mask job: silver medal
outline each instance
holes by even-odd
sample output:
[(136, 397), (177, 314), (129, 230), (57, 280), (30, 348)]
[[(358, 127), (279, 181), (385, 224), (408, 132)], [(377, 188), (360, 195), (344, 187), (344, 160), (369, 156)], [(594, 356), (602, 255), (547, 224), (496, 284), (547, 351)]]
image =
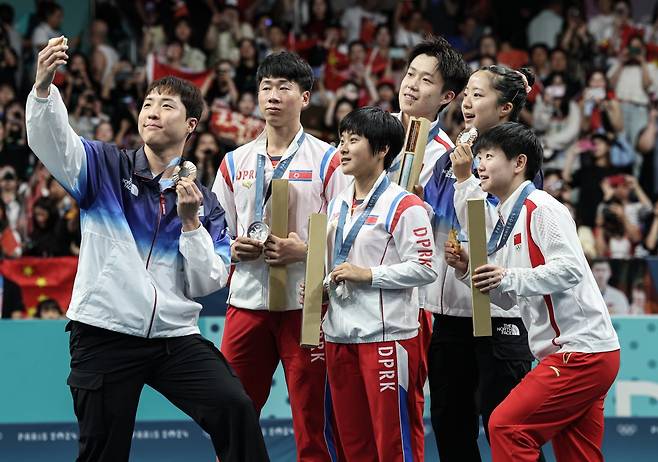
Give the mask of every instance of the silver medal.
[(467, 144), (472, 146), (476, 139), (477, 139), (478, 133), (477, 129), (475, 127), (471, 127), (469, 130), (465, 130), (460, 133), (457, 139), (457, 144)]
[(269, 226), (265, 222), (257, 221), (248, 226), (247, 233), (246, 233), (248, 238), (255, 240), (261, 243), (265, 243), (265, 242), (269, 236), (270, 232)]
[(196, 165), (189, 161), (184, 161), (181, 165), (176, 167), (172, 176), (172, 179), (175, 185), (182, 178), (187, 177), (192, 180), (196, 180), (197, 170)]

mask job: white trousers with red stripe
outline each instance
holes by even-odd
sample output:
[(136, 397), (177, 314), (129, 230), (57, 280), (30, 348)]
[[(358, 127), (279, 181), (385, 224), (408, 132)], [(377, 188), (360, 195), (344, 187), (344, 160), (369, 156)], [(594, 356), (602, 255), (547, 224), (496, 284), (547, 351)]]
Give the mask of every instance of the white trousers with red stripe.
[(416, 403), (418, 382), (421, 350), (419, 336), (408, 340), (355, 344), (326, 343), (327, 367), (331, 395), (338, 433), (338, 439), (348, 461), (368, 462), (372, 461), (399, 462), (423, 461), (424, 448), (422, 439), (418, 439), (415, 435), (422, 434), (423, 422)]

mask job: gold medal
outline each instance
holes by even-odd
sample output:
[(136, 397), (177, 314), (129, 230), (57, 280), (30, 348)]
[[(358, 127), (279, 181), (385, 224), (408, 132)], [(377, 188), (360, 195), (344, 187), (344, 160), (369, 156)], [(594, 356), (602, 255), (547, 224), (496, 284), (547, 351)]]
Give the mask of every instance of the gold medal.
[(461, 252), (461, 244), (459, 240), (458, 239), (458, 233), (456, 229), (455, 228), (451, 228), (450, 232), (449, 230), (448, 240), (456, 250), (458, 253)]

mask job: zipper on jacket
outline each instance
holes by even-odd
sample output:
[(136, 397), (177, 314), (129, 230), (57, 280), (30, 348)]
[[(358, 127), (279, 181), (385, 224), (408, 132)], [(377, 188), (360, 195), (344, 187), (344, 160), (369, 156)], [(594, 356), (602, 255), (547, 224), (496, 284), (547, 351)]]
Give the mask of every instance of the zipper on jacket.
[(440, 304), (440, 311), (443, 316), (444, 312), (444, 295), (445, 287), (447, 276), (448, 268), (446, 264), (446, 268), (444, 272), (442, 286), (441, 285)]
[[(162, 192), (160, 192), (158, 213), (158, 217), (155, 230), (146, 263), (146, 269), (148, 269), (154, 245), (159, 232), (160, 223), (165, 213), (165, 200), (164, 196)], [(157, 291), (156, 286), (152, 284), (154, 289), (155, 295), (154, 302), (152, 310), (152, 314), (149, 326), (146, 337), (150, 337), (156, 311), (157, 299)]]

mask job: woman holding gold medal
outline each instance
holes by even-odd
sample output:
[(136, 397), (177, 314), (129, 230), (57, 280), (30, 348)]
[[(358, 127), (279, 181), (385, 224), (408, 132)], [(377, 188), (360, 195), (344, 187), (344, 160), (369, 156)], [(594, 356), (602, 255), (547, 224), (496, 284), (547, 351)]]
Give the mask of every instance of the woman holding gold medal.
[[(528, 346), (527, 333), (517, 310), (504, 311), (492, 305), (492, 337), (473, 337), (471, 298), (470, 290), (456, 279), (446, 277), (440, 301), (441, 314), (435, 315), (434, 331), (429, 356), (429, 371), (432, 419), (441, 461), (481, 461), (477, 443), (480, 414), (486, 431), (489, 418), (495, 408), (530, 369), (533, 358)], [(478, 135), (501, 123), (517, 120), (535, 78), (528, 69), (514, 70), (504, 66), (493, 65), (482, 68), (471, 75), (464, 91), (462, 108), (466, 127), (456, 141), (457, 146), (450, 154), (450, 162), (436, 166), (425, 190), (425, 200), (433, 206), (436, 215), (435, 226), (443, 216), (448, 239), (445, 245), (455, 247), (461, 246), (459, 238), (464, 236), (459, 225), (466, 226), (466, 216), (456, 213), (454, 205), (467, 199), (486, 196), (473, 173), (473, 156), (471, 148)], [(447, 204), (444, 199), (448, 187), (454, 187), (453, 203)]]

